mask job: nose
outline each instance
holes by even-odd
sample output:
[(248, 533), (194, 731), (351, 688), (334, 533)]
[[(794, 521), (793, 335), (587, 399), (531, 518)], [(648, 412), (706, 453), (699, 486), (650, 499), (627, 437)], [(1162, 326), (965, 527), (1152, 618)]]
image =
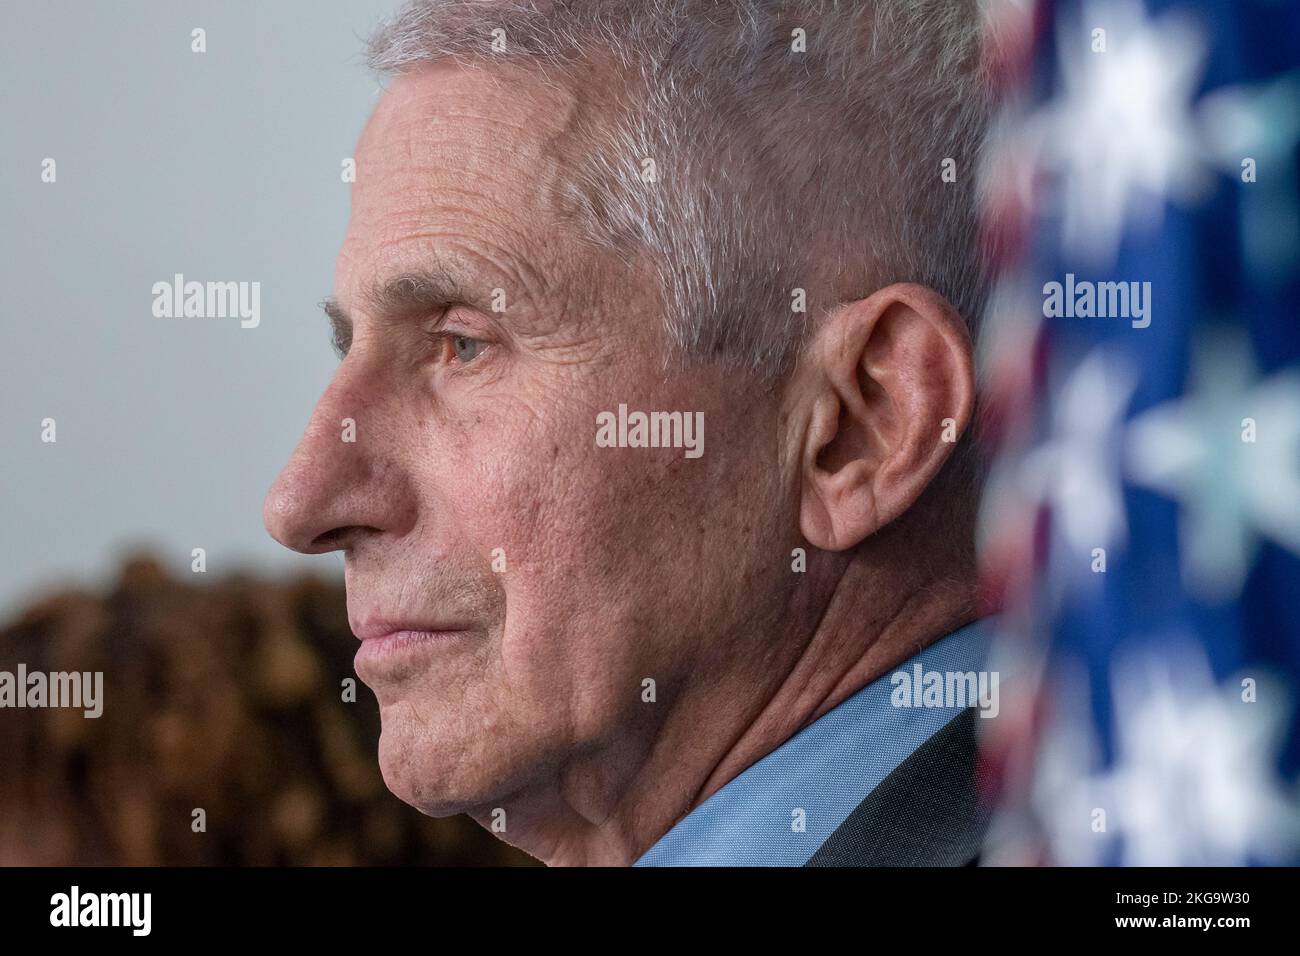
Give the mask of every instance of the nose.
[(375, 397), (363, 394), (364, 385), (344, 371), (346, 360), (317, 404), (305, 432), (265, 499), (262, 519), (271, 536), (287, 548), (309, 555), (352, 548), (363, 537), (404, 533), (413, 522), (415, 509), (409, 483), (403, 471), (389, 456), (394, 450), (386, 436), (390, 430), (375, 423), (382, 420)]

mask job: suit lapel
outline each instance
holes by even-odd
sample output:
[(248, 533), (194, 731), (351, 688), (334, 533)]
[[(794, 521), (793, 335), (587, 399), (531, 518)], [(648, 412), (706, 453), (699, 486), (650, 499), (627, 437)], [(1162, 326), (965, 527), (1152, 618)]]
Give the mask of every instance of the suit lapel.
[(970, 707), (961, 712), (905, 760), (861, 802), (804, 865), (811, 866), (953, 866), (976, 864), (990, 814), (977, 797), (981, 789), (977, 763), (976, 708)]

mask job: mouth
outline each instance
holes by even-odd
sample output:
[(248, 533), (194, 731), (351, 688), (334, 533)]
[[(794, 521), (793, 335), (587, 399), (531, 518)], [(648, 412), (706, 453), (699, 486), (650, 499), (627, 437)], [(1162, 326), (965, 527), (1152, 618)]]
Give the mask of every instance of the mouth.
[(377, 674), (381, 669), (399, 666), (421, 653), (427, 653), (441, 646), (453, 644), (470, 632), (468, 627), (457, 624), (396, 622), (372, 620), (362, 624), (353, 624), (352, 630), (362, 644), (353, 661), (359, 675), (365, 678), (365, 670)]

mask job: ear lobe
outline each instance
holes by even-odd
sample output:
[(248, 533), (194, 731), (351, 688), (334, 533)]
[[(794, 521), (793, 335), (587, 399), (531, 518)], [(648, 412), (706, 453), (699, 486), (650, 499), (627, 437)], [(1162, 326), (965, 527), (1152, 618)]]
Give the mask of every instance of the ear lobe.
[(809, 372), (817, 377), (809, 390), (801, 468), (801, 530), (811, 544), (830, 551), (850, 548), (906, 512), (938, 473), (956, 445), (951, 439), (966, 430), (974, 403), (974, 378), (970, 339), (962, 320), (945, 300), (929, 289), (909, 284), (894, 284), (831, 314), (810, 349)]

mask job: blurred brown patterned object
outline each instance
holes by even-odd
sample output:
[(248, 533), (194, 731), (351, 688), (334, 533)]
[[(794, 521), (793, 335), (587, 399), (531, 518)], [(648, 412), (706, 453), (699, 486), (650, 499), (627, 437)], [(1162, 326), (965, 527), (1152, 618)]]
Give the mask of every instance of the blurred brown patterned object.
[[(379, 727), (377, 703), (358, 680), (355, 704), (342, 701), (342, 681), (355, 676), (351, 662), (357, 642), (348, 629), (343, 588), (310, 577), (280, 584), (241, 575), (203, 586), (176, 581), (147, 557), (126, 562), (119, 584), (105, 597), (70, 591), (40, 602), (0, 630), (0, 670), (93, 671), (104, 671), (102, 717), (87, 720), (78, 709), (0, 709), (0, 865), (524, 865), (536, 862), (491, 836), (467, 817), (429, 819), (392, 796), (381, 781), (376, 755)], [(196, 807), (206, 812), (206, 833), (191, 829)]]

